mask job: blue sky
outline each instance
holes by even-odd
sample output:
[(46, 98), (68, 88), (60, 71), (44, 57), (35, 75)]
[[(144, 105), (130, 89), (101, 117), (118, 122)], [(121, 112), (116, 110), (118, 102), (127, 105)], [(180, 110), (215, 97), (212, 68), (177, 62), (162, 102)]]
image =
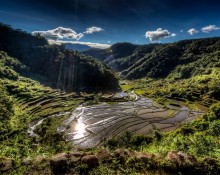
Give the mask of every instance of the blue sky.
[(39, 31), (45, 36), (56, 41), (64, 41), (85, 42), (106, 44), (110, 44), (118, 42), (128, 42), (142, 44), (146, 44), (152, 42), (173, 42), (184, 39), (207, 37), (220, 36), (220, 0), (161, 0), (60, 0), (8, 0), (1, 2), (0, 8), (0, 22), (8, 24), (15, 28), (19, 28), (28, 32)]

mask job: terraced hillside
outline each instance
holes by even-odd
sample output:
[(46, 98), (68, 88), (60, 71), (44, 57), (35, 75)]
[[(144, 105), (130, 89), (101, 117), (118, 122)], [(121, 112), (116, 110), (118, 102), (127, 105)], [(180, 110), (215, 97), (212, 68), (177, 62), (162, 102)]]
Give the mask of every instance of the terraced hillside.
[(103, 103), (96, 105), (90, 106), (86, 106), (82, 105), (75, 110), (59, 129), (65, 132), (65, 139), (72, 142), (81, 148), (88, 148), (95, 147), (99, 145), (105, 140), (122, 134), (126, 131), (136, 134), (141, 135), (143, 134), (150, 135), (152, 134), (154, 130), (167, 131), (174, 130), (184, 124), (189, 122), (202, 115), (206, 111), (192, 109), (177, 102), (173, 104), (168, 104), (165, 106), (160, 105), (154, 101), (148, 98), (140, 98), (136, 101), (120, 102), (116, 104), (111, 104)]
[[(42, 85), (38, 82), (22, 76), (14, 70), (25, 68), (18, 60), (8, 56), (5, 52), (0, 52), (0, 98), (0, 104), (1, 108), (0, 113), (1, 125), (0, 136), (0, 156), (9, 156), (19, 158), (30, 155), (35, 155), (41, 152), (48, 154), (55, 152), (59, 149), (65, 149), (68, 144), (59, 148), (60, 144), (66, 144), (64, 143), (61, 135), (57, 134), (56, 129), (60, 123), (68, 117), (70, 111), (74, 110), (79, 104), (83, 102), (85, 98), (74, 93), (68, 93), (53, 89)], [(41, 120), (48, 119), (47, 127), (37, 133), (40, 137), (29, 137), (34, 133), (30, 131), (28, 134), (28, 128)], [(52, 115), (55, 118), (51, 118)]]
[[(17, 59), (9, 56), (4, 52), (0, 52), (0, 166), (0, 173), (9, 174), (103, 174), (120, 174), (151, 173), (156, 171), (160, 174), (197, 174), (211, 174), (218, 175), (220, 170), (219, 166), (220, 156), (220, 126), (219, 79), (220, 74), (219, 67), (219, 47), (218, 38), (209, 40), (201, 49), (207, 46), (206, 50), (196, 55), (198, 48), (193, 48), (195, 42), (191, 43), (190, 51), (195, 51), (194, 56), (181, 60), (171, 73), (165, 78), (158, 79), (146, 77), (132, 81), (125, 80), (121, 81), (121, 89), (131, 93), (122, 92), (115, 95), (111, 93), (105, 94), (100, 93), (95, 95), (77, 92), (65, 92), (61, 89), (71, 91), (74, 85), (72, 79), (65, 77), (76, 71), (72, 66), (79, 62), (84, 69), (89, 68), (86, 72), (82, 71), (82, 75), (89, 75), (90, 79), (83, 79), (89, 84), (94, 80), (90, 77), (91, 70), (98, 68), (97, 72), (91, 75), (93, 77), (101, 76), (92, 88), (97, 87), (103, 84), (111, 89), (118, 87), (117, 83), (110, 86), (108, 85), (117, 81), (110, 69), (92, 58), (85, 57), (78, 53), (66, 50), (62, 52), (65, 57), (65, 62), (58, 47), (52, 46), (40, 48), (34, 46), (44, 59), (48, 56), (59, 58), (55, 62), (60, 63), (51, 69), (53, 74), (58, 66), (60, 68), (57, 85), (61, 90), (45, 86), (34, 80), (23, 76), (31, 69), (31, 76), (47, 81), (42, 74), (35, 74), (32, 59), (37, 58), (26, 51), (24, 58), (27, 66)], [(150, 45), (148, 49), (152, 49), (161, 45)], [(21, 54), (18, 48), (13, 54)], [(85, 85), (80, 79), (76, 79), (81, 85)], [(166, 65), (171, 60), (165, 59)], [(27, 36), (22, 31), (18, 33)], [(107, 85), (104, 80), (110, 80)], [(161, 53), (168, 53), (162, 49)], [(169, 45), (168, 50), (174, 47)], [(45, 67), (39, 70), (44, 72)], [(44, 51), (49, 51), (45, 56)], [(158, 68), (153, 70), (157, 72)]]

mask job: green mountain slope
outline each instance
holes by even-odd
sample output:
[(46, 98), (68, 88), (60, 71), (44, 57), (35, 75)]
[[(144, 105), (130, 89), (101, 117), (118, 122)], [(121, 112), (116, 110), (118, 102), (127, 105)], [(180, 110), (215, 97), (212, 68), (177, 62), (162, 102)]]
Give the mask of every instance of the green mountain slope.
[(132, 54), (137, 47), (138, 46), (130, 43), (124, 42), (123, 43), (119, 43), (113, 44), (110, 48), (106, 49), (92, 49), (83, 52), (84, 54), (92, 56), (96, 58), (101, 61), (102, 61), (109, 66), (111, 66), (114, 70), (119, 71), (121, 71), (120, 70), (116, 64), (114, 64), (114, 61), (119, 59), (120, 58), (126, 57)]
[(158, 78), (162, 78), (166, 77), (171, 74), (178, 74), (177, 78), (188, 78), (194, 75), (202, 74), (210, 68), (216, 67), (220, 66), (219, 65), (220, 38), (206, 38), (208, 39), (188, 40), (182, 41), (175, 43), (169, 44), (153, 45), (150, 50), (150, 45), (143, 47), (135, 51), (130, 57), (122, 58), (114, 63), (122, 67), (127, 62), (136, 60), (133, 65), (124, 66), (122, 73), (127, 79), (147, 77)]
[[(56, 131), (56, 126), (60, 124), (69, 114), (63, 112), (73, 110), (77, 106), (85, 99), (73, 93), (66, 93), (43, 86), (38, 82), (20, 75), (16, 70), (24, 70), (25, 66), (21, 64), (19, 60), (8, 56), (6, 53), (1, 51), (0, 54), (0, 123), (0, 156), (6, 156), (13, 157), (18, 159), (24, 156), (34, 155), (37, 151), (38, 148), (34, 148), (32, 144), (38, 144), (39, 148), (44, 147), (40, 152), (48, 153), (60, 150), (58, 145), (62, 144), (62, 138)], [(52, 119), (43, 132), (44, 137), (40, 140), (34, 140), (28, 136), (27, 130), (30, 124), (40, 119), (42, 119), (54, 115), (58, 115), (52, 122)], [(67, 145), (63, 145), (63, 149), (65, 149)], [(64, 115), (59, 116), (60, 113)]]
[(104, 62), (114, 69), (122, 73), (123, 77), (127, 79), (136, 79), (145, 77), (158, 78), (164, 78), (172, 74), (176, 74), (174, 78), (188, 78), (194, 75), (202, 74), (214, 67), (219, 67), (220, 38), (204, 38), (206, 39), (188, 40), (180, 41), (175, 43), (165, 44), (134, 45), (130, 44), (130, 47), (128, 47), (128, 43), (119, 43), (111, 46), (110, 50), (104, 50), (91, 53), (95, 56), (100, 52), (105, 53), (110, 52), (115, 55), (113, 59), (106, 58), (102, 57), (103, 58), (98, 57), (98, 59), (104, 60)]
[[(103, 60), (128, 79), (134, 79), (133, 81), (125, 80), (121, 86), (124, 91), (133, 89), (138, 94), (155, 99), (161, 106), (183, 104), (190, 107), (195, 112), (199, 112), (201, 103), (206, 110), (210, 107), (207, 113), (191, 122), (185, 124), (177, 130), (163, 133), (155, 126), (151, 135), (134, 135), (128, 132), (105, 141), (102, 147), (80, 151), (76, 150), (71, 143), (65, 141), (61, 133), (57, 132), (57, 128), (72, 115), (73, 110), (88, 99), (94, 99), (96, 103), (98, 96), (88, 95), (78, 95), (72, 92), (68, 93), (58, 90), (77, 91), (88, 91), (107, 90), (111, 91), (118, 88), (117, 80), (111, 70), (101, 62), (91, 57), (65, 49), (61, 46), (50, 46), (45, 39), (38, 36), (34, 37), (26, 33), (1, 24), (0, 30), (0, 56), (0, 174), (119, 174), (205, 174), (219, 175), (220, 169), (220, 87), (220, 38), (214, 38), (182, 41), (171, 44), (154, 44), (139, 46), (134, 46), (129, 44), (112, 46), (113, 50), (97, 50), (104, 55), (110, 55), (112, 59)], [(42, 120), (41, 124), (34, 129), (35, 137), (31, 137), (28, 128)], [(42, 84), (43, 83), (59, 89), (53, 89)], [(177, 120), (175, 126), (180, 126)], [(39, 79), (40, 83), (34, 79)]]
[(33, 36), (27, 33), (20, 30), (15, 30), (8, 26), (0, 23), (0, 50), (7, 52), (11, 56), (16, 58), (29, 68), (29, 70), (25, 72), (19, 72), (23, 74), (23, 75), (38, 79), (40, 81), (52, 87), (67, 91), (90, 91), (94, 90), (98, 91), (102, 90), (113, 91), (117, 90), (119, 86), (118, 87), (117, 79), (111, 69), (106, 66), (99, 61), (91, 57), (83, 55), (83, 54), (65, 49), (64, 46), (49, 45), (45, 39), (40, 36)]
[[(129, 51), (133, 53), (128, 56), (114, 59), (107, 64), (120, 73), (123, 79), (137, 80), (137, 82), (132, 82), (130, 86), (139, 89), (140, 94), (146, 94), (151, 97), (169, 96), (173, 97), (184, 98), (190, 100), (197, 100), (202, 101), (206, 104), (211, 104), (213, 100), (219, 100), (220, 94), (219, 88), (220, 62), (220, 37), (208, 38), (192, 40), (186, 40), (168, 44), (158, 44), (140, 45)], [(127, 91), (126, 84), (123, 89)], [(103, 54), (104, 50), (102, 50)]]

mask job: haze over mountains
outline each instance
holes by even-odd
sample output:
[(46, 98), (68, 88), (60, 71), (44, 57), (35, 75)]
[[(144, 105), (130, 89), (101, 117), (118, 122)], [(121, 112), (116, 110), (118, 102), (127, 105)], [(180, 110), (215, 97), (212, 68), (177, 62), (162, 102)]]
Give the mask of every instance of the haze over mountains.
[(214, 0), (61, 0), (2, 0), (0, 4), (0, 175), (26, 174), (31, 175), (126, 175), (130, 174), (151, 175), (220, 175), (220, 0)]
[(125, 78), (130, 79), (134, 79), (146, 77), (157, 78), (164, 78), (171, 74), (175, 72), (180, 76), (175, 78), (188, 78), (194, 75), (202, 73), (205, 69), (216, 65), (216, 59), (219, 55), (218, 51), (220, 50), (220, 37), (215, 38), (211, 38), (191, 40), (185, 40), (174, 43), (166, 44), (135, 45), (130, 43), (120, 43), (112, 45), (109, 49), (102, 50), (100, 49), (93, 49), (83, 52), (84, 54), (93, 56), (97, 58), (115, 70), (122, 73), (120, 74)]
[[(1, 23), (0, 28), (0, 147), (0, 173), (7, 174), (15, 174), (20, 173), (35, 174), (95, 174), (109, 171), (113, 174), (122, 174), (126, 171), (132, 174), (139, 172), (159, 172), (166, 175), (175, 173), (189, 174), (193, 173), (218, 175), (220, 171), (219, 166), (220, 106), (220, 37), (186, 40), (165, 44), (157, 43), (142, 45), (138, 45), (126, 42), (117, 43), (106, 49), (92, 48), (84, 45), (72, 44), (49, 44), (47, 40), (38, 33), (34, 35)], [(74, 152), (80, 144), (86, 148), (94, 147), (92, 152), (86, 150)], [(134, 134), (140, 130), (142, 135)], [(125, 91), (122, 93), (115, 93), (119, 91)]]
[[(105, 65), (107, 65), (117, 72), (120, 72), (120, 76), (127, 79), (150, 78), (161, 78), (172, 77), (175, 79), (183, 79), (198, 75), (204, 74), (207, 70), (217, 66), (220, 46), (220, 37), (203, 39), (189, 40), (185, 40), (168, 44), (159, 44), (159, 43), (144, 45), (137, 45), (125, 42), (114, 44), (109, 48), (105, 49), (97, 49), (82, 45), (64, 44), (66, 45), (49, 45), (45, 39), (39, 35), (34, 36), (19, 30), (15, 30), (8, 26), (1, 23), (1, 39), (0, 48), (11, 56), (18, 58), (22, 63), (28, 67), (29, 71), (22, 71), (24, 75), (36, 77), (42, 76), (39, 80), (48, 84), (54, 87), (69, 91), (81, 90), (85, 91), (95, 89), (99, 89), (114, 90), (118, 88), (117, 81), (113, 72)], [(82, 50), (83, 54), (70, 50), (78, 50)]]
[(59, 88), (66, 91), (77, 91), (84, 90), (82, 91), (95, 90), (117, 90), (118, 86), (117, 80), (114, 74), (111, 69), (106, 66), (96, 59), (82, 54), (78, 52), (65, 49), (65, 45), (49, 45), (47, 40), (39, 35), (33, 36), (27, 33), (20, 30), (16, 30), (8, 26), (1, 23), (0, 26), (0, 50), (5, 51), (7, 54), (20, 60), (22, 64), (26, 65), (28, 71), (25, 72), (24, 75), (34, 78), (38, 77), (37, 79), (42, 82), (55, 88)]
[(66, 44), (64, 44), (66, 49), (69, 49), (75, 51), (79, 51), (80, 52), (85, 51), (91, 49), (91, 47), (87, 45), (80, 44), (76, 44), (68, 43)]

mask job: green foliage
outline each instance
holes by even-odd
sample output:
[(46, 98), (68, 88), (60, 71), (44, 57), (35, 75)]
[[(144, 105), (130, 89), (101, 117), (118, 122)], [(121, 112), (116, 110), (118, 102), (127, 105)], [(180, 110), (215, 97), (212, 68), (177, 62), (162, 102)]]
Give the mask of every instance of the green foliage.
[(7, 133), (10, 132), (9, 120), (12, 115), (14, 114), (13, 107), (13, 102), (12, 100), (3, 87), (1, 80), (0, 83), (0, 122), (1, 120), (0, 125), (0, 129), (1, 127), (0, 133), (0, 137), (3, 137), (1, 136)]
[(130, 132), (126, 131), (123, 135), (109, 139), (105, 144), (105, 146), (109, 147), (110, 149), (123, 148), (129, 148), (138, 150), (142, 148), (143, 145), (146, 146), (153, 142), (153, 137), (146, 135), (135, 135)]
[[(113, 72), (105, 65), (91, 57), (65, 49), (61, 46), (54, 46), (48, 45), (47, 41), (39, 35), (33, 36), (19, 30), (15, 30), (8, 26), (0, 24), (0, 50), (7, 51), (9, 55), (14, 56), (19, 59), (12, 58), (4, 52), (0, 52), (0, 156), (14, 157), (18, 162), (25, 157), (35, 157), (39, 155), (51, 155), (60, 152), (69, 151), (72, 145), (66, 143), (56, 129), (69, 115), (64, 115), (48, 117), (66, 111), (71, 111), (85, 99), (71, 94), (64, 94), (57, 90), (50, 89), (31, 79), (21, 76), (37, 77), (51, 86), (67, 91), (112, 90), (118, 87), (117, 80)], [(220, 96), (220, 63), (219, 59), (220, 42), (219, 38), (181, 41), (173, 44), (153, 44), (141, 46), (137, 46), (127, 43), (117, 44), (105, 51), (99, 51), (103, 57), (112, 55), (114, 56), (104, 61), (109, 65), (122, 72), (123, 76), (130, 79), (145, 77), (122, 85), (124, 90), (135, 88), (135, 91), (149, 97), (157, 98), (158, 102), (166, 106), (166, 97), (186, 102), (190, 105), (191, 101), (198, 101), (205, 105), (212, 105), (208, 113), (172, 132), (162, 133), (155, 130), (152, 136), (140, 135), (133, 135), (130, 131), (106, 141), (105, 146), (111, 149), (124, 148), (165, 155), (171, 151), (181, 151), (194, 155), (200, 160), (206, 157), (211, 157), (220, 160), (220, 105), (218, 101)], [(134, 158), (129, 158), (125, 167), (114, 158), (110, 164), (103, 164), (90, 172), (94, 174), (117, 173), (127, 174), (142, 170), (148, 166), (148, 162), (145, 164), (137, 163)], [(41, 125), (37, 127), (35, 131), (38, 136), (33, 138), (29, 137), (27, 132), (28, 124), (46, 118)], [(80, 172), (88, 174), (88, 167), (83, 164), (77, 167)], [(164, 162), (163, 167), (168, 166), (168, 162)]]
[(195, 155), (200, 158), (210, 156), (215, 158), (219, 160), (220, 150), (220, 143), (219, 130), (220, 132), (219, 124), (220, 120), (219, 119), (220, 114), (219, 111), (220, 107), (219, 102), (211, 107), (210, 111), (201, 118), (193, 121), (185, 125), (178, 130), (167, 133), (165, 133), (163, 138), (154, 142), (149, 146), (142, 149), (147, 152), (156, 153), (162, 153), (165, 155), (170, 151), (181, 151)]
[(218, 100), (219, 100), (220, 94), (218, 94), (219, 85), (218, 83), (220, 76), (220, 69), (213, 68), (211, 72), (209, 74), (203, 75), (198, 75), (185, 79), (181, 79), (175, 80), (170, 76), (167, 77), (163, 79), (159, 79), (145, 78), (132, 81), (127, 81), (128, 85), (121, 85), (124, 90), (126, 86), (130, 88), (128, 89), (134, 88), (138, 93), (138, 91), (143, 92), (140, 94), (147, 96), (151, 98), (156, 98), (158, 102), (162, 103), (164, 102), (162, 102), (164, 98), (169, 97), (174, 98), (181, 101), (189, 100), (190, 101), (199, 101), (204, 105), (208, 106), (214, 103)]
[(159, 131), (155, 130), (153, 134), (156, 141), (161, 141), (161, 140), (163, 136)]
[(113, 67), (116, 69), (117, 69), (117, 66), (114, 67), (114, 60), (115, 61), (116, 61), (121, 58), (126, 57), (132, 54), (133, 52), (138, 46), (130, 43), (125, 42), (123, 43), (119, 43), (113, 44), (110, 48), (106, 49), (92, 49), (82, 52), (86, 55), (89, 55), (94, 57), (104, 62), (108, 65)]
[(209, 83), (210, 96), (215, 98), (216, 97), (218, 99), (220, 99), (220, 76), (219, 79), (214, 80), (216, 81), (211, 81), (210, 85)]
[(213, 136), (217, 136), (220, 137), (220, 120), (216, 120), (218, 121), (213, 121), (212, 124), (211, 122), (207, 131), (209, 135)]
[(11, 157), (19, 161), (24, 157), (34, 157), (40, 154), (43, 155), (50, 155), (58, 152), (67, 151), (70, 149), (70, 145), (63, 140), (62, 136), (57, 131), (57, 127), (66, 119), (67, 115), (62, 115), (58, 117), (50, 118), (46, 119), (42, 126), (36, 129), (41, 137), (29, 138), (27, 130), (31, 123), (43, 118), (46, 118), (55, 114), (59, 114), (60, 112), (71, 111), (82, 102), (83, 98), (75, 98), (75, 94), (66, 94), (62, 92), (50, 89), (31, 79), (20, 76), (21, 75), (15, 71), (25, 70), (25, 67), (18, 60), (8, 56), (5, 52), (0, 52), (0, 70), (5, 70), (0, 72), (0, 137), (0, 156)]
[(0, 51), (0, 77), (1, 79), (5, 78), (6, 79), (17, 80), (19, 75), (16, 71), (20, 71), (21, 72), (25, 71), (25, 66), (22, 65), (18, 60), (8, 56), (7, 53)]
[[(163, 78), (169, 76), (175, 79), (183, 79), (188, 78), (195, 75), (205, 74), (209, 74), (212, 70), (212, 68), (219, 68), (220, 64), (219, 60), (220, 52), (219, 53), (220, 47), (219, 48), (220, 38), (209, 38), (205, 39), (189, 40), (180, 41), (175, 43), (167, 44), (154, 44), (135, 46), (131, 46), (127, 43), (119, 43), (111, 47), (113, 55), (120, 55), (113, 58), (110, 57), (104, 61), (106, 63), (114, 69), (122, 72), (122, 76), (128, 79), (136, 79), (145, 77), (158, 78)], [(108, 50), (105, 51), (108, 52)]]
[(146, 135), (134, 135), (132, 138), (131, 143), (136, 146), (138, 147), (143, 145), (147, 145), (153, 142), (153, 137)]
[[(99, 61), (91, 57), (83, 55), (83, 54), (65, 49), (63, 45), (49, 45), (47, 41), (42, 37), (38, 36), (33, 36), (27, 33), (20, 30), (16, 30), (6, 25), (0, 23), (0, 50), (7, 52), (8, 55), (18, 58), (21, 63), (16, 60), (9, 57), (6, 59), (3, 66), (1, 66), (1, 56), (0, 59), (0, 78), (10, 78), (15, 80), (18, 76), (12, 70), (16, 71), (24, 76), (28, 76), (32, 78), (39, 77), (43, 77), (37, 80), (49, 86), (70, 92), (75, 91), (105, 91), (103, 90), (115, 91), (119, 88), (117, 79), (112, 70)], [(20, 70), (16, 68), (22, 63), (30, 69), (28, 71)], [(7, 66), (13, 69), (9, 70), (6, 66)]]
[(17, 80), (18, 78), (18, 74), (14, 71), (8, 67), (7, 66), (3, 68), (0, 68), (0, 78), (5, 78), (13, 80)]
[[(137, 45), (136, 45), (129, 43), (123, 42), (125, 43), (119, 43), (113, 44), (110, 48), (111, 51), (115, 58), (120, 58), (125, 57), (131, 55), (133, 51), (137, 48)], [(105, 62), (107, 61), (106, 59)]]

